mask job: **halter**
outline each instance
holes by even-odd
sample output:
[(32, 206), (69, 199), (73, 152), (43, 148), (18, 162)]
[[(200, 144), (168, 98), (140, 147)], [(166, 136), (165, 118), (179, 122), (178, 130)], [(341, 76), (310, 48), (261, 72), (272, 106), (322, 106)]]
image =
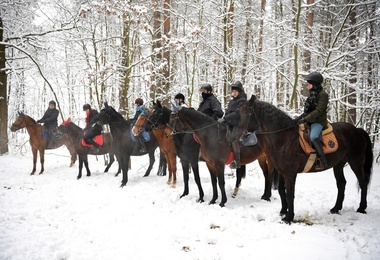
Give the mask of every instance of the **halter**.
[(15, 130), (18, 130), (22, 128), (21, 125), (25, 120), (25, 116), (19, 116), (19, 118), (22, 118), (21, 122), (18, 124), (17, 125), (13, 123), (12, 126), (13, 127), (18, 128)]

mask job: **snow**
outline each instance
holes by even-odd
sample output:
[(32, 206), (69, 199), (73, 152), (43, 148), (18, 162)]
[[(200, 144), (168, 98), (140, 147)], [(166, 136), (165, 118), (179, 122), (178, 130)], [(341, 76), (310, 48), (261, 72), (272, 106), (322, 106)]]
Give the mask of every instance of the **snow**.
[(71, 169), (69, 154), (65, 147), (45, 152), (45, 174), (30, 176), (32, 161), (30, 150), (22, 154), (15, 152), (0, 157), (0, 259), (210, 259), (380, 259), (380, 165), (374, 164), (373, 175), (369, 192), (367, 214), (356, 213), (360, 200), (356, 178), (348, 165), (345, 169), (347, 182), (345, 202), (340, 215), (329, 214), (329, 209), (334, 205), (337, 190), (332, 170), (316, 173), (299, 174), (297, 178), (295, 205), (296, 222), (289, 225), (282, 223), (279, 215), (280, 201), (277, 191), (273, 191), (272, 202), (260, 200), (265, 182), (261, 170), (256, 162), (247, 166), (247, 175), (236, 198), (231, 197), (235, 183), (231, 170), (226, 166), (226, 187), (228, 200), (225, 208), (207, 204), (212, 195), (210, 177), (205, 163), (200, 162), (201, 179), (205, 194), (206, 203), (197, 203), (198, 191), (191, 174), (190, 179), (190, 194), (180, 200), (183, 189), (182, 171), (178, 162), (177, 188), (170, 188), (166, 183), (167, 177), (157, 176), (158, 159), (150, 176), (143, 178), (148, 162), (148, 156), (132, 157), (132, 168), (129, 173), (129, 181), (126, 187), (119, 188), (121, 177), (114, 177), (117, 167), (117, 162), (112, 166), (109, 173), (103, 173), (104, 165), (102, 157), (89, 156), (92, 176), (77, 180), (78, 162)]

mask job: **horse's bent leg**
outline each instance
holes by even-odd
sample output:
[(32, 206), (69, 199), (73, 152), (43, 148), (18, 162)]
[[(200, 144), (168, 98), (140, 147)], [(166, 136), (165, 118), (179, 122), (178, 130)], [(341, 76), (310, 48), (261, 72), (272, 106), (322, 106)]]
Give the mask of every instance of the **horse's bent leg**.
[(293, 220), (294, 218), (294, 196), (295, 190), (296, 174), (290, 174), (290, 176), (286, 176), (285, 182), (286, 194), (286, 199), (288, 207), (288, 210), (285, 216), (282, 220), (285, 222), (290, 224)]
[(112, 165), (115, 160), (115, 158), (114, 154), (110, 153), (109, 154), (109, 158), (110, 160), (106, 167), (104, 171), (105, 173), (108, 172), (109, 169)]
[(39, 150), (40, 158), (41, 169), (39, 173), (40, 174), (42, 174), (44, 171), (44, 149), (40, 149), (42, 150)]
[(342, 163), (337, 164), (339, 165), (334, 166), (334, 174), (336, 181), (337, 189), (338, 189), (336, 202), (334, 207), (331, 210), (330, 208), (330, 213), (335, 214), (339, 213), (339, 212), (342, 208), (345, 195), (346, 180), (344, 176), (343, 170), (344, 164)]
[(287, 212), (288, 206), (286, 199), (285, 181), (281, 173), (279, 176), (278, 190), (280, 197), (281, 201), (281, 205), (280, 216), (285, 216)]
[(241, 187), (241, 181), (243, 177), (244, 179), (246, 172), (246, 165), (241, 165), (241, 167), (236, 170), (236, 184), (232, 196), (234, 199), (237, 195), (239, 190), (240, 185)]
[(37, 149), (36, 149), (32, 147), (33, 163), (33, 168), (31, 173), (30, 174), (30, 175), (34, 175), (34, 174), (36, 171), (37, 153)]
[(183, 171), (184, 189), (183, 194), (179, 197), (181, 198), (188, 195), (189, 193), (189, 162), (185, 160), (181, 160), (182, 169)]
[(149, 176), (150, 173), (154, 164), (155, 160), (154, 150), (150, 152), (149, 153), (149, 166), (144, 176), (142, 177), (146, 177)]
[[(204, 202), (204, 192), (201, 184), (199, 172), (198, 159), (198, 155), (197, 158), (192, 161), (191, 164), (194, 174), (194, 178), (196, 183), (198, 187), (199, 193), (199, 200), (198, 198), (197, 202)], [(190, 173), (190, 170), (189, 171)]]

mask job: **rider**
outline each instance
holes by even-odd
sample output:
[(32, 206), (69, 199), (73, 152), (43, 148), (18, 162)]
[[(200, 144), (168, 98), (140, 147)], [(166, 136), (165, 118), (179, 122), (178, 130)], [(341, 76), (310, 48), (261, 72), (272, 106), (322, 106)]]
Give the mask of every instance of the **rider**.
[(316, 72), (311, 72), (307, 77), (307, 87), (310, 93), (309, 96), (305, 102), (304, 108), (304, 112), (297, 119), (299, 124), (305, 123), (309, 123), (311, 128), (310, 138), (313, 145), (319, 157), (320, 161), (320, 165), (316, 165), (316, 170), (323, 170), (328, 167), (327, 160), (323, 151), (322, 144), (319, 138), (323, 129), (327, 127), (327, 109), (329, 101), (329, 96), (323, 89), (321, 85), (323, 82), (323, 77), (320, 73)]
[(56, 129), (58, 125), (57, 121), (59, 112), (56, 108), (56, 102), (52, 99), (49, 103), (49, 107), (46, 111), (41, 119), (37, 120), (38, 123), (42, 123), (44, 124), (44, 128), (50, 139), (53, 141), (53, 142), (55, 146), (57, 142), (57, 138), (53, 132), (55, 128)]
[(176, 104), (177, 105), (181, 108), (182, 107), (187, 107), (187, 105), (184, 100), (185, 100), (185, 98), (183, 94), (182, 93), (178, 93), (177, 95), (176, 93), (174, 100), (175, 98)]
[[(148, 117), (148, 113), (144, 105), (142, 104), (144, 103), (142, 99), (141, 98), (137, 98), (135, 101), (135, 109), (136, 111), (133, 119), (136, 123), (137, 118), (138, 120), (139, 115), (144, 114)], [(145, 153), (146, 151), (145, 140), (142, 134), (140, 134), (137, 138), (140, 145), (140, 149), (139, 152), (141, 153)]]
[(237, 134), (236, 126), (238, 126), (240, 119), (240, 109), (245, 102), (247, 101), (247, 97), (242, 85), (241, 81), (237, 81), (231, 85), (231, 94), (232, 98), (228, 104), (228, 107), (224, 117), (219, 119), (218, 122), (221, 123), (225, 122), (229, 127), (231, 131), (231, 134), (229, 142), (231, 143), (232, 149), (234, 153), (234, 161), (230, 164), (230, 168), (233, 169), (240, 168), (241, 164), (240, 163), (240, 153), (239, 138)]
[(95, 109), (91, 108), (92, 107), (88, 104), (84, 104), (83, 107), (83, 111), (87, 112), (86, 113), (86, 117), (85, 122), (86, 122), (86, 126), (84, 129), (84, 133), (85, 133), (83, 138), (86, 143), (89, 144), (93, 145), (96, 149), (97, 153), (98, 151), (99, 153), (100, 145), (95, 142), (93, 138), (97, 135), (100, 135), (102, 130), (102, 126), (96, 123), (91, 124), (91, 122), (99, 112)]
[(218, 99), (214, 96), (212, 87), (210, 84), (206, 83), (201, 86), (200, 91), (202, 91), (202, 97), (203, 101), (200, 104), (198, 110), (199, 111), (211, 117), (215, 120), (217, 120), (222, 117), (224, 113), (221, 107), (221, 104)]

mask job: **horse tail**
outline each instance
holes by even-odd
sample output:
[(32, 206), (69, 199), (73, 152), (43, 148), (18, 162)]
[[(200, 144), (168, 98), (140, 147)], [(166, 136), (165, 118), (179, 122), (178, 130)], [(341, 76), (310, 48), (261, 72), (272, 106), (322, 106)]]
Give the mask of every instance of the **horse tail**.
[(366, 144), (365, 158), (364, 169), (365, 175), (365, 179), (368, 185), (370, 183), (372, 171), (373, 164), (373, 160), (374, 156), (373, 155), (372, 146), (370, 138), (368, 134), (364, 129), (360, 128), (358, 128), (359, 132), (363, 135), (366, 140)]

